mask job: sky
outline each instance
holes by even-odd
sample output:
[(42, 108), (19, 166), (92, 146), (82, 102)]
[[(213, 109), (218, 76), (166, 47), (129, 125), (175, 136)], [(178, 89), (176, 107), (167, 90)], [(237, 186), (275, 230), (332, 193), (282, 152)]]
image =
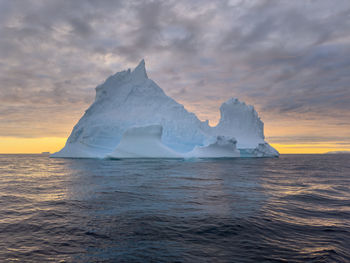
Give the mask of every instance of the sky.
[(46, 151), (55, 152), (63, 146), (73, 127), (94, 99), (95, 87), (115, 72), (134, 67), (144, 57), (149, 76), (168, 94), (198, 116), (202, 120), (208, 119), (212, 126), (219, 121), (219, 106), (230, 97), (236, 97), (255, 107), (264, 123), (266, 139), (282, 153), (318, 153), (340, 150), (350, 150), (350, 0), (297, 0), (293, 1), (261, 0), (256, 1), (233, 0), (229, 1), (189, 0), (164, 1), (70, 0), (0, 0), (0, 153), (29, 153)]

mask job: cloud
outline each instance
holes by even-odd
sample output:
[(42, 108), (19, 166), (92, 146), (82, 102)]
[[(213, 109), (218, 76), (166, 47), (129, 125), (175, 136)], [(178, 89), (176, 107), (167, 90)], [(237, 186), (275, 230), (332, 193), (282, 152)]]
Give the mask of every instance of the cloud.
[(343, 136), (350, 127), (350, 77), (348, 73), (350, 68), (350, 2), (339, 0), (336, 5), (331, 0), (308, 1), (209, 1), (85, 1), (81, 0), (43, 1), (16, 1), (0, 1), (0, 136), (67, 136), (73, 125), (94, 98), (94, 87), (103, 82), (110, 74), (135, 65), (141, 58), (145, 58), (150, 76), (167, 92), (204, 119), (217, 120), (220, 103), (232, 96), (238, 97), (250, 104), (254, 104), (262, 116), (271, 124), (287, 120), (300, 120), (318, 122), (320, 126), (343, 124), (338, 126)]

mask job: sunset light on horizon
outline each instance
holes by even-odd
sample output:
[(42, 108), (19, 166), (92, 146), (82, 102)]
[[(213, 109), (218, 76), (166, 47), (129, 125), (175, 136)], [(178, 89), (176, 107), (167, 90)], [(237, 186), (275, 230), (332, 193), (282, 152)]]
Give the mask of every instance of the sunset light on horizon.
[(0, 0), (0, 262), (245, 262), (249, 263), (290, 262), (350, 262), (350, 0), (295, 0), (291, 1), (255, 0)]
[(219, 106), (232, 96), (254, 107), (265, 124), (265, 138), (281, 153), (324, 153), (330, 151), (350, 151), (350, 118), (349, 31), (350, 25), (344, 10), (348, 3), (340, 0), (336, 6), (330, 1), (293, 1), (289, 2), (263, 1), (219, 1), (196, 5), (196, 1), (164, 2), (126, 2), (114, 1), (108, 4), (103, 1), (94, 4), (83, 1), (56, 1), (50, 2), (34, 1), (29, 4), (23, 1), (0, 1), (0, 153), (38, 153), (46, 151), (55, 152), (63, 146), (75, 124), (94, 100), (95, 88), (116, 72), (135, 67), (143, 57), (146, 62), (148, 75), (164, 90), (166, 94), (185, 106), (187, 110), (196, 114), (201, 121), (209, 120), (210, 125), (215, 125), (220, 117)]

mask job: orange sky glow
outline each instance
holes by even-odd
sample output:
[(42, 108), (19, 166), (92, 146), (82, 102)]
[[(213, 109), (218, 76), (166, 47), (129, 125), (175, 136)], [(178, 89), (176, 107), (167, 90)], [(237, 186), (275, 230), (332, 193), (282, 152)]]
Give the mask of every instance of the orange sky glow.
[(350, 151), (350, 73), (350, 29), (348, 16), (349, 2), (335, 4), (331, 1), (205, 1), (199, 5), (196, 1), (107, 1), (31, 1), (31, 5), (24, 1), (0, 1), (0, 153), (28, 153), (55, 152), (63, 147), (74, 126), (94, 100), (95, 88), (115, 73), (135, 67), (141, 59), (145, 59), (148, 77), (157, 83), (163, 91), (203, 121), (208, 120), (211, 126), (215, 125), (220, 117), (219, 106), (232, 97), (255, 107), (263, 122), (266, 140), (282, 154), (324, 153), (330, 151)]
[[(50, 152), (52, 153), (61, 149), (64, 145), (67, 139), (63, 137), (54, 137), (32, 138), (0, 137), (0, 144), (1, 154), (10, 153), (8, 154), (25, 153), (27, 154), (32, 153)], [(349, 148), (341, 147), (334, 143), (306, 144), (289, 144), (271, 143), (271, 145), (277, 149), (281, 154), (313, 154), (324, 153), (330, 151), (343, 151), (350, 150)]]
[[(350, 145), (340, 140), (327, 140), (327, 137), (336, 132), (346, 137), (348, 130), (338, 128), (335, 126), (324, 126), (320, 133), (319, 125), (314, 122), (309, 123), (304, 121), (296, 121), (287, 120), (273, 121), (269, 120), (265, 122), (265, 134), (266, 140), (282, 154), (316, 154), (325, 153), (331, 151), (350, 151)], [(14, 137), (0, 136), (0, 153), (4, 154), (8, 153), (12, 154), (21, 153), (25, 154), (47, 152), (53, 153), (59, 150), (63, 147), (70, 132), (76, 121), (80, 118), (79, 113), (77, 113), (76, 120), (71, 119), (69, 123), (58, 125), (62, 131), (63, 136), (54, 136), (56, 137), (47, 136), (32, 138)], [(213, 127), (218, 122), (219, 118), (218, 112), (213, 113), (197, 112), (195, 108), (185, 107), (197, 114), (202, 121), (210, 117), (210, 123)], [(325, 139), (317, 142), (308, 141), (308, 140), (301, 142), (297, 140), (293, 141), (293, 138), (297, 138), (306, 134), (317, 136), (321, 135), (325, 136)]]

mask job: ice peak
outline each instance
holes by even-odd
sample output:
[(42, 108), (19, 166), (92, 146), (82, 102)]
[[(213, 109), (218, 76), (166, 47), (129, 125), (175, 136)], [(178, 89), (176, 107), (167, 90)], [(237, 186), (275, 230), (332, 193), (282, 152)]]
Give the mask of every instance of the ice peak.
[(240, 102), (238, 98), (233, 97), (229, 99), (222, 104), (246, 104), (244, 102)]
[(263, 127), (263, 123), (259, 117), (253, 106), (252, 106), (240, 101), (236, 98), (231, 98), (225, 102), (221, 105), (220, 110), (221, 115), (219, 123), (216, 127), (221, 134), (223, 135), (236, 137), (238, 141), (238, 145), (243, 141), (247, 141), (246, 138), (250, 138), (248, 139), (255, 142), (259, 141), (263, 143), (264, 136)]
[(145, 62), (143, 58), (139, 63), (137, 67), (132, 71), (132, 75), (133, 74), (135, 78), (140, 79), (146, 79), (148, 78), (145, 67)]
[(231, 98), (223, 103), (220, 108), (220, 110), (221, 112), (228, 109), (229, 108), (233, 107), (237, 107), (243, 109), (248, 110), (254, 113), (255, 114), (257, 114), (253, 106), (251, 105), (249, 105), (244, 102), (242, 102), (237, 98), (231, 97), (233, 98)]

